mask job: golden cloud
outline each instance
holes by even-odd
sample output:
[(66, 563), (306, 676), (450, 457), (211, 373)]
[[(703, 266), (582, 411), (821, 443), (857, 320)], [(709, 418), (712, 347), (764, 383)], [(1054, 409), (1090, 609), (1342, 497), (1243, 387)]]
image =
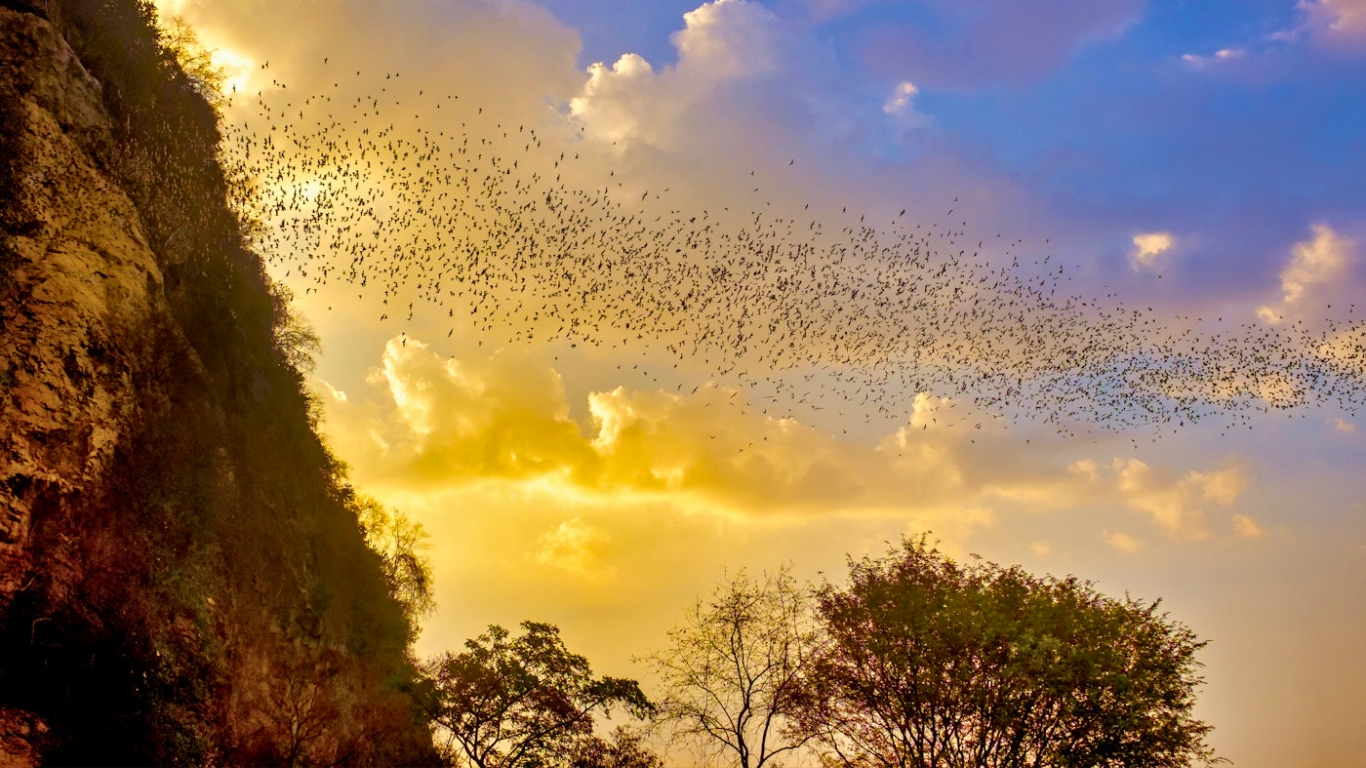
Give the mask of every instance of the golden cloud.
[(1175, 238), (1168, 232), (1141, 233), (1133, 237), (1134, 250), (1130, 254), (1131, 267), (1136, 271), (1142, 269), (1153, 270), (1159, 266), (1161, 257), (1171, 251), (1175, 243)]
[(391, 339), (368, 382), (383, 393), (384, 406), (372, 401), (360, 403), (327, 385), (323, 388), (330, 401), (326, 429), (341, 454), (356, 463), (380, 468), (394, 482), (417, 487), (453, 486), (490, 479), (550, 481), (581, 493), (679, 496), (704, 506), (744, 513), (835, 511), (857, 512), (955, 504), (966, 499), (962, 459), (955, 447), (966, 441), (967, 430), (953, 400), (921, 395), (907, 425), (873, 447), (848, 443), (790, 418), (773, 418), (750, 406), (745, 390), (708, 383), (687, 394), (621, 388), (589, 393), (587, 427), (572, 419), (561, 375), (523, 351), (504, 350), (479, 359), (443, 359), (412, 338)]
[(1341, 276), (1352, 259), (1356, 242), (1339, 234), (1326, 224), (1319, 223), (1313, 226), (1314, 239), (1294, 244), (1289, 262), (1280, 274), (1282, 297), (1278, 304), (1261, 306), (1258, 310), (1258, 315), (1265, 323), (1276, 324), (1299, 308), (1314, 289), (1329, 283)]
[[(751, 406), (745, 389), (706, 383), (687, 393), (620, 387), (586, 394), (586, 419), (575, 420), (561, 374), (526, 351), (503, 350), (481, 357), (444, 359), (412, 338), (391, 339), (368, 379), (374, 396), (362, 398), (322, 386), (328, 406), (324, 429), (342, 458), (365, 471), (366, 483), (430, 493), (488, 483), (503, 483), (589, 504), (656, 504), (749, 520), (802, 520), (831, 514), (913, 519), (919, 527), (961, 533), (992, 524), (999, 501), (1012, 501), (1036, 510), (1100, 506), (1142, 512), (1171, 539), (1206, 538), (1208, 512), (1233, 506), (1249, 483), (1238, 466), (1180, 473), (1130, 458), (1103, 464), (1088, 458), (1061, 465), (1023, 451), (1008, 430), (980, 428), (984, 419), (966, 404), (924, 392), (916, 397), (905, 425), (873, 442), (842, 439), (792, 418), (774, 418)], [(581, 519), (541, 533), (537, 562), (583, 573), (592, 532)]]

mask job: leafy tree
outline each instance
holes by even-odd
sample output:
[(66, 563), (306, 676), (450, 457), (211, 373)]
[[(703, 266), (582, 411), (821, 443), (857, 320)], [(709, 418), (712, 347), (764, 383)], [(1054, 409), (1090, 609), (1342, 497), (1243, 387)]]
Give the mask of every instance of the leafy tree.
[(556, 627), (545, 623), (523, 622), (521, 635), (513, 638), (507, 630), (495, 625), (477, 639), (467, 641), (465, 652), (441, 655), (429, 667), (432, 690), (430, 709), (435, 725), (447, 735), (446, 749), (457, 764), (487, 768), (535, 768), (563, 765), (591, 739), (595, 716), (621, 704), (632, 716), (645, 717), (654, 709), (634, 680), (608, 677), (594, 678), (586, 659), (567, 650)]
[(1100, 596), (1089, 583), (1029, 575), (1018, 567), (1006, 568), (976, 560), (962, 565), (942, 554), (922, 539), (905, 541), (883, 558), (852, 562), (848, 588), (823, 587), (817, 603), (829, 640), (809, 674), (800, 726), (803, 733), (817, 737), (830, 764), (850, 766), (978, 766), (983, 767), (1088, 766), (1184, 766), (1214, 759), (1203, 739), (1211, 728), (1191, 715), (1200, 679), (1194, 654), (1205, 645), (1189, 629), (1158, 612), (1158, 604)]
[(814, 735), (792, 733), (784, 729), (798, 704), (799, 680), (818, 641), (809, 596), (786, 567), (758, 581), (742, 571), (716, 588), (708, 602), (699, 601), (688, 611), (686, 623), (668, 633), (672, 646), (647, 658), (654, 666), (667, 693), (659, 705), (658, 722), (672, 726), (676, 735), (713, 750), (716, 755), (732, 757), (741, 768), (756, 768), (777, 763), (776, 758), (802, 748)]

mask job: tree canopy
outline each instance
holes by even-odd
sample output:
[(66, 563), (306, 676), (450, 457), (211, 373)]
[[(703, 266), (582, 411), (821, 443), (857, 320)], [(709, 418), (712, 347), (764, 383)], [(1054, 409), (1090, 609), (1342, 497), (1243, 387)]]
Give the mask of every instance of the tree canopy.
[(569, 652), (553, 624), (522, 622), (522, 634), (515, 637), (495, 624), (479, 637), (466, 642), (466, 651), (440, 655), (429, 666), (432, 694), (429, 706), (435, 725), (446, 734), (448, 757), (456, 763), (481, 768), (538, 768), (571, 762), (591, 763), (596, 755), (607, 765), (649, 766), (638, 744), (617, 737), (615, 745), (593, 737), (594, 717), (618, 705), (637, 718), (649, 715), (654, 709), (634, 680), (593, 676), (586, 658)]
[(883, 557), (851, 561), (848, 586), (825, 585), (816, 604), (827, 639), (808, 674), (798, 730), (815, 738), (834, 765), (910, 767), (1185, 766), (1214, 759), (1204, 740), (1211, 727), (1192, 716), (1195, 689), (1201, 684), (1195, 653), (1207, 644), (1158, 609), (1160, 604), (1102, 596), (1087, 581), (1032, 576), (1018, 567), (1003, 567), (978, 560), (955, 562), (922, 539), (907, 540)]

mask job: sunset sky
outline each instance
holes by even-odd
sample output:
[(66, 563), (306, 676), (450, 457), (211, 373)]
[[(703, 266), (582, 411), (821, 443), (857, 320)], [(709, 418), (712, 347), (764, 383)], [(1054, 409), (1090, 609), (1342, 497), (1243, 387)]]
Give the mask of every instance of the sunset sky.
[[(321, 93), (340, 106), (387, 88), (383, 122), (430, 132), (537, 130), (548, 147), (526, 163), (547, 174), (553, 145), (582, 155), (573, 183), (618, 184), (655, 209), (767, 211), (850, 227), (855, 213), (872, 221), (962, 227), (985, 263), (1065, 262), (1073, 295), (1147, 309), (1174, 328), (1192, 316), (1277, 329), (1344, 319), (1366, 290), (1366, 0), (691, 0), (160, 0), (162, 13), (182, 15), (216, 54), (235, 96), (226, 119), (251, 126), (256, 95), (277, 107)], [(678, 362), (649, 338), (599, 347), (544, 340), (537, 322), (480, 324), (478, 306), (435, 309), (404, 295), (389, 305), (338, 280), (319, 287), (285, 259), (273, 267), (324, 344), (313, 382), (324, 407), (323, 431), (358, 487), (419, 520), (429, 532), (439, 608), (418, 643), (422, 653), (455, 647), (491, 623), (548, 620), (603, 673), (648, 678), (633, 658), (662, 646), (668, 628), (728, 570), (773, 568), (789, 560), (807, 578), (840, 580), (847, 555), (881, 554), (898, 537), (930, 530), (949, 552), (1094, 580), (1104, 593), (1154, 599), (1209, 641), (1200, 707), (1218, 753), (1247, 768), (1359, 765), (1366, 738), (1366, 421), (1332, 401), (1250, 417), (1061, 434), (1051, 425), (977, 408), (953, 392), (887, 391), (874, 398), (812, 384), (802, 402), (777, 398), (697, 359)]]

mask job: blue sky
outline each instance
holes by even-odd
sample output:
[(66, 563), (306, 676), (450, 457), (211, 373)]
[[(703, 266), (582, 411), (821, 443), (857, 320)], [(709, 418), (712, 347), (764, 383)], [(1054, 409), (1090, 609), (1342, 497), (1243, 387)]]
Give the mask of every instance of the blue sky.
[[(1090, 18), (1061, 26), (1041, 52), (1028, 40), (1017, 40), (1018, 54), (987, 56), (973, 65), (968, 53), (1007, 33), (987, 10), (947, 12), (933, 3), (897, 2), (831, 3), (825, 16), (819, 4), (792, 1), (767, 4), (786, 28), (810, 38), (832, 70), (826, 77), (875, 113), (895, 84), (907, 79), (920, 89), (915, 105), (930, 119), (924, 130), (902, 135), (878, 134), (862, 148), (871, 155), (896, 158), (927, 150), (957, 153), (1014, 177), (1060, 212), (1117, 227), (1163, 226), (1201, 237), (1201, 247), (1185, 267), (1190, 281), (1213, 280), (1249, 288), (1275, 274), (1286, 245), (1302, 238), (1311, 221), (1324, 220), (1353, 229), (1366, 209), (1366, 141), (1366, 58), (1361, 47), (1346, 51), (1315, 44), (1305, 11), (1281, 0), (1194, 2), (1106, 3), (1018, 4), (1049, 26), (1076, 9), (1090, 9)], [(625, 51), (639, 53), (658, 69), (678, 63), (670, 37), (694, 2), (545, 1), (544, 5), (579, 32), (583, 43), (578, 63), (612, 62)], [(943, 38), (936, 51), (913, 57), (897, 51)], [(1106, 251), (1111, 262), (1122, 262), (1122, 239)], [(1218, 50), (1240, 53), (1219, 61)]]

